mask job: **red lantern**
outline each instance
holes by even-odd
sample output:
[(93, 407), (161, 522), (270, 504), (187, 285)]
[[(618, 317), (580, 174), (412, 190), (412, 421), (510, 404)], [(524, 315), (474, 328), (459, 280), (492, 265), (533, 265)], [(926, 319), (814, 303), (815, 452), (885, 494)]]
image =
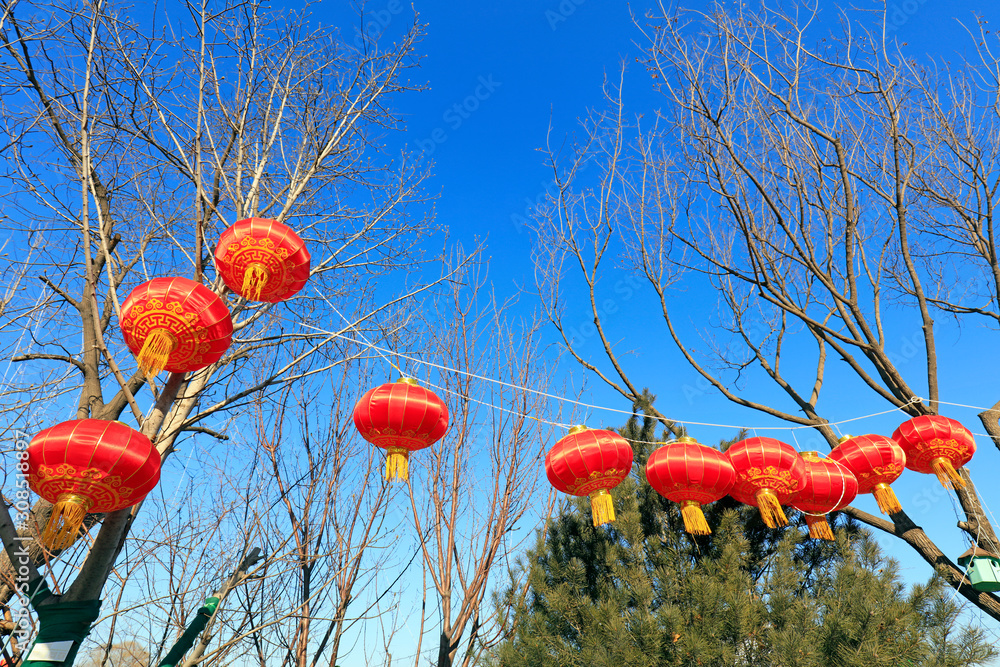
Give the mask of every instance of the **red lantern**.
[(248, 300), (268, 302), (279, 302), (292, 296), (304, 286), (310, 275), (310, 255), (302, 239), (288, 226), (271, 219), (252, 218), (239, 221), (225, 231), (220, 237), (215, 253), (216, 267), (228, 287)]
[(646, 464), (646, 478), (650, 485), (661, 495), (674, 502), (680, 503), (685, 530), (691, 534), (702, 535), (712, 534), (699, 505), (716, 501), (728, 494), (736, 478), (736, 473), (725, 454), (696, 442), (693, 438), (682, 436), (675, 442), (664, 445), (651, 454)]
[(859, 486), (859, 493), (872, 493), (881, 511), (888, 515), (903, 511), (898, 499), (889, 485), (901, 475), (906, 463), (906, 454), (896, 441), (884, 436), (872, 434), (853, 437), (845, 436), (840, 439), (840, 443), (830, 454), (828, 458), (841, 463), (856, 476)]
[(834, 536), (825, 516), (826, 514), (846, 507), (853, 501), (858, 492), (858, 482), (855, 476), (843, 465), (835, 461), (821, 459), (817, 451), (802, 452), (801, 456), (805, 464), (805, 484), (791, 503), (792, 507), (804, 513), (809, 531), (810, 537), (834, 541)]
[(926, 415), (916, 417), (905, 422), (898, 427), (892, 436), (906, 453), (906, 467), (917, 472), (927, 474), (934, 473), (945, 488), (965, 488), (965, 482), (955, 469), (966, 464), (974, 455), (976, 447), (973, 435), (958, 421), (938, 415)]
[(150, 377), (164, 369), (173, 372), (185, 372), (201, 369), (219, 360), (231, 344), (233, 326), (229, 312), (220, 297), (203, 285), (183, 277), (155, 278), (136, 287), (123, 303), (120, 324), (126, 344), (136, 356), (140, 368)]
[(786, 504), (802, 489), (805, 477), (805, 464), (792, 446), (772, 438), (762, 437), (751, 437), (734, 444), (725, 452), (736, 472), (737, 479), (730, 493), (733, 498), (742, 503), (758, 507), (762, 518), (767, 526), (773, 528), (787, 525), (787, 520), (780, 505)]
[(429, 447), (444, 436), (448, 427), (448, 412), (446, 404), (431, 391), (419, 386), (414, 379), (402, 378), (395, 383), (388, 383), (372, 389), (362, 396), (354, 410), (353, 416), (356, 427), (365, 440), (388, 450), (385, 476), (387, 480), (395, 478), (408, 479), (408, 457), (410, 452)]
[(74, 541), (87, 513), (107, 513), (139, 503), (159, 481), (161, 457), (147, 437), (120, 422), (94, 419), (84, 419), (64, 422), (39, 432), (32, 440), (27, 450), (28, 484), (38, 495), (55, 504), (49, 522), (42, 534), (42, 542), (54, 549), (66, 548)]
[(547, 477), (554, 488), (571, 495), (590, 497), (594, 527), (614, 521), (615, 517), (613, 501), (610, 491), (629, 475), (633, 461), (633, 452), (627, 441), (611, 430), (589, 429), (585, 426), (573, 426), (567, 435), (560, 439), (546, 455), (545, 466)]

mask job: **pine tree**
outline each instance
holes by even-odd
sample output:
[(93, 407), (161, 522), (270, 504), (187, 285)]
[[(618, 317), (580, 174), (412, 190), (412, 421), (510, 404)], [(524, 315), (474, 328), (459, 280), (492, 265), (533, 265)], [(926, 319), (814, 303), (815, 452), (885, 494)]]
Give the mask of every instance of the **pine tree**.
[(694, 538), (684, 533), (679, 509), (652, 490), (644, 480), (645, 461), (656, 446), (654, 421), (632, 419), (620, 432), (632, 442), (637, 461), (632, 476), (614, 491), (617, 519), (612, 525), (593, 527), (586, 498), (565, 503), (526, 556), (527, 589), (512, 586), (497, 602), (513, 609), (510, 638), (488, 657), (496, 667), (901, 667), (970, 667), (984, 664), (997, 654), (979, 629), (960, 625), (960, 609), (936, 581), (907, 590), (893, 561), (882, 556), (876, 543), (854, 523), (830, 517), (837, 536), (836, 543), (808, 539), (791, 511), (792, 526), (781, 531), (766, 528), (755, 510), (725, 499), (705, 508), (712, 536)]

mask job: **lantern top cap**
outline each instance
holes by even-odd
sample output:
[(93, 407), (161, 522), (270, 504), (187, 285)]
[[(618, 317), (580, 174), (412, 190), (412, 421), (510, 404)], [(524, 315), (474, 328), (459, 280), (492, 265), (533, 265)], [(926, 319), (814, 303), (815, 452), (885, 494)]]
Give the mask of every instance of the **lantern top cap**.
[(697, 440), (692, 437), (684, 435), (677, 437), (675, 441), (679, 443), (693, 443), (697, 444)]
[(810, 461), (818, 461), (823, 460), (818, 451), (803, 451), (800, 455), (803, 460)]
[(575, 425), (569, 428), (568, 434), (573, 434), (588, 430), (589, 430), (587, 426), (583, 425)]
[(838, 443), (842, 443), (852, 438), (852, 436), (848, 434), (845, 434), (838, 438)]
[(417, 380), (413, 378), (407, 377), (400, 377), (395, 383), (400, 383), (407, 384), (413, 386), (420, 386)]

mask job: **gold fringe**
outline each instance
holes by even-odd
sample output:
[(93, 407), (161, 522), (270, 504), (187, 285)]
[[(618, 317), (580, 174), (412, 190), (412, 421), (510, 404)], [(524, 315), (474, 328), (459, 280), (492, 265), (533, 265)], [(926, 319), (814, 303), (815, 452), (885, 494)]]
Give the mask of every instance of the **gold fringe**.
[(941, 457), (932, 461), (931, 465), (939, 480), (944, 487), (950, 489), (965, 489), (965, 484), (964, 479), (960, 476), (948, 459)]
[(771, 528), (775, 528), (788, 525), (788, 521), (777, 498), (774, 494), (772, 490), (766, 488), (758, 491), (755, 496), (757, 501), (760, 514), (765, 524)]
[(880, 483), (873, 489), (873, 494), (882, 513), (888, 515), (894, 514), (902, 511), (902, 508), (894, 492), (888, 484), (884, 483)]
[(809, 534), (811, 538), (831, 541), (835, 540), (834, 535), (827, 521), (825, 516), (814, 516), (806, 514), (806, 522), (809, 529)]
[(247, 267), (243, 277), (243, 284), (240, 294), (249, 300), (258, 301), (270, 278), (270, 273), (264, 265), (256, 262), (252, 262)]
[(711, 532), (699, 503), (691, 500), (681, 502), (681, 511), (686, 532), (696, 535), (710, 535)]
[(40, 537), (43, 544), (50, 550), (60, 550), (70, 547), (76, 539), (82, 526), (90, 504), (89, 500), (81, 496), (73, 494), (63, 494), (55, 504), (48, 522)]
[(397, 478), (405, 481), (408, 480), (408, 459), (409, 451), (405, 449), (393, 447), (388, 449), (388, 453), (386, 461), (386, 465), (385, 480), (391, 480)]
[(601, 489), (590, 494), (593, 522), (595, 527), (608, 523), (613, 522), (615, 518), (613, 499), (608, 490)]
[(145, 340), (137, 358), (138, 365), (147, 377), (153, 377), (165, 368), (168, 362), (170, 354), (176, 346), (176, 338), (166, 329), (158, 328), (152, 330)]

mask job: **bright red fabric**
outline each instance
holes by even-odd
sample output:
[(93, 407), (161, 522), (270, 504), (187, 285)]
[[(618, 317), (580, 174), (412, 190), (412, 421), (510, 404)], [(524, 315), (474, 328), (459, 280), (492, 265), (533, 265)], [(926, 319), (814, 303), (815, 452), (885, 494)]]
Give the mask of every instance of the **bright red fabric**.
[(771, 489), (781, 504), (787, 504), (802, 488), (805, 478), (805, 465), (795, 448), (783, 442), (767, 437), (752, 437), (735, 443), (727, 450), (726, 454), (736, 473), (736, 480), (730, 492), (731, 497), (742, 503), (757, 506), (756, 493), (762, 489)]
[(841, 463), (856, 476), (859, 486), (859, 493), (872, 493), (879, 484), (892, 484), (902, 473), (907, 461), (907, 455), (894, 439), (875, 434), (870, 434), (853, 437), (839, 444), (830, 454), (828, 458)]
[(249, 298), (247, 294), (242, 294), (245, 273), (250, 263), (262, 264), (271, 275), (257, 300), (265, 302), (278, 302), (289, 298), (302, 289), (308, 280), (310, 273), (311, 258), (305, 243), (291, 228), (275, 220), (259, 218), (251, 218), (239, 221), (224, 231), (219, 239), (215, 254), (216, 267), (228, 287), (242, 296)]
[(602, 489), (609, 490), (621, 483), (630, 473), (633, 462), (633, 452), (627, 441), (615, 432), (601, 429), (588, 429), (563, 436), (548, 452), (545, 459), (546, 474), (552, 486), (561, 491), (575, 496), (585, 496)]
[(919, 473), (934, 474), (931, 462), (936, 459), (945, 458), (957, 469), (970, 461), (976, 450), (976, 446), (973, 435), (959, 421), (938, 415), (926, 415), (907, 420), (897, 428), (892, 437), (906, 453), (905, 467)]
[(231, 344), (233, 326), (229, 311), (222, 299), (205, 286), (183, 277), (162, 277), (153, 279), (136, 287), (129, 295), (123, 304), (120, 324), (126, 344), (135, 355), (139, 354), (149, 333), (156, 328), (167, 329), (177, 340), (177, 345), (168, 358), (165, 369), (171, 372), (186, 372), (201, 369), (219, 360)]
[(413, 452), (428, 447), (442, 438), (447, 431), (449, 415), (446, 404), (431, 391), (422, 387), (401, 382), (383, 384), (370, 390), (357, 402), (353, 415), (355, 425), (365, 440), (383, 448), (402, 448)]
[(847, 507), (857, 496), (859, 487), (857, 478), (844, 466), (828, 459), (805, 460), (805, 480), (802, 488), (790, 504), (794, 508), (810, 514), (824, 514)]
[(64, 422), (40, 431), (32, 440), (27, 450), (29, 486), (42, 497), (55, 504), (61, 494), (70, 493), (85, 497), (93, 503), (87, 508), (91, 513), (109, 512), (139, 503), (159, 481), (161, 457), (147, 437), (120, 422), (94, 419), (85, 419)]
[(704, 504), (716, 501), (728, 494), (736, 479), (735, 470), (726, 455), (719, 451), (701, 444), (692, 442), (675, 442), (664, 445), (651, 454), (646, 464), (646, 478), (650, 485), (661, 495), (674, 502), (693, 501)]

